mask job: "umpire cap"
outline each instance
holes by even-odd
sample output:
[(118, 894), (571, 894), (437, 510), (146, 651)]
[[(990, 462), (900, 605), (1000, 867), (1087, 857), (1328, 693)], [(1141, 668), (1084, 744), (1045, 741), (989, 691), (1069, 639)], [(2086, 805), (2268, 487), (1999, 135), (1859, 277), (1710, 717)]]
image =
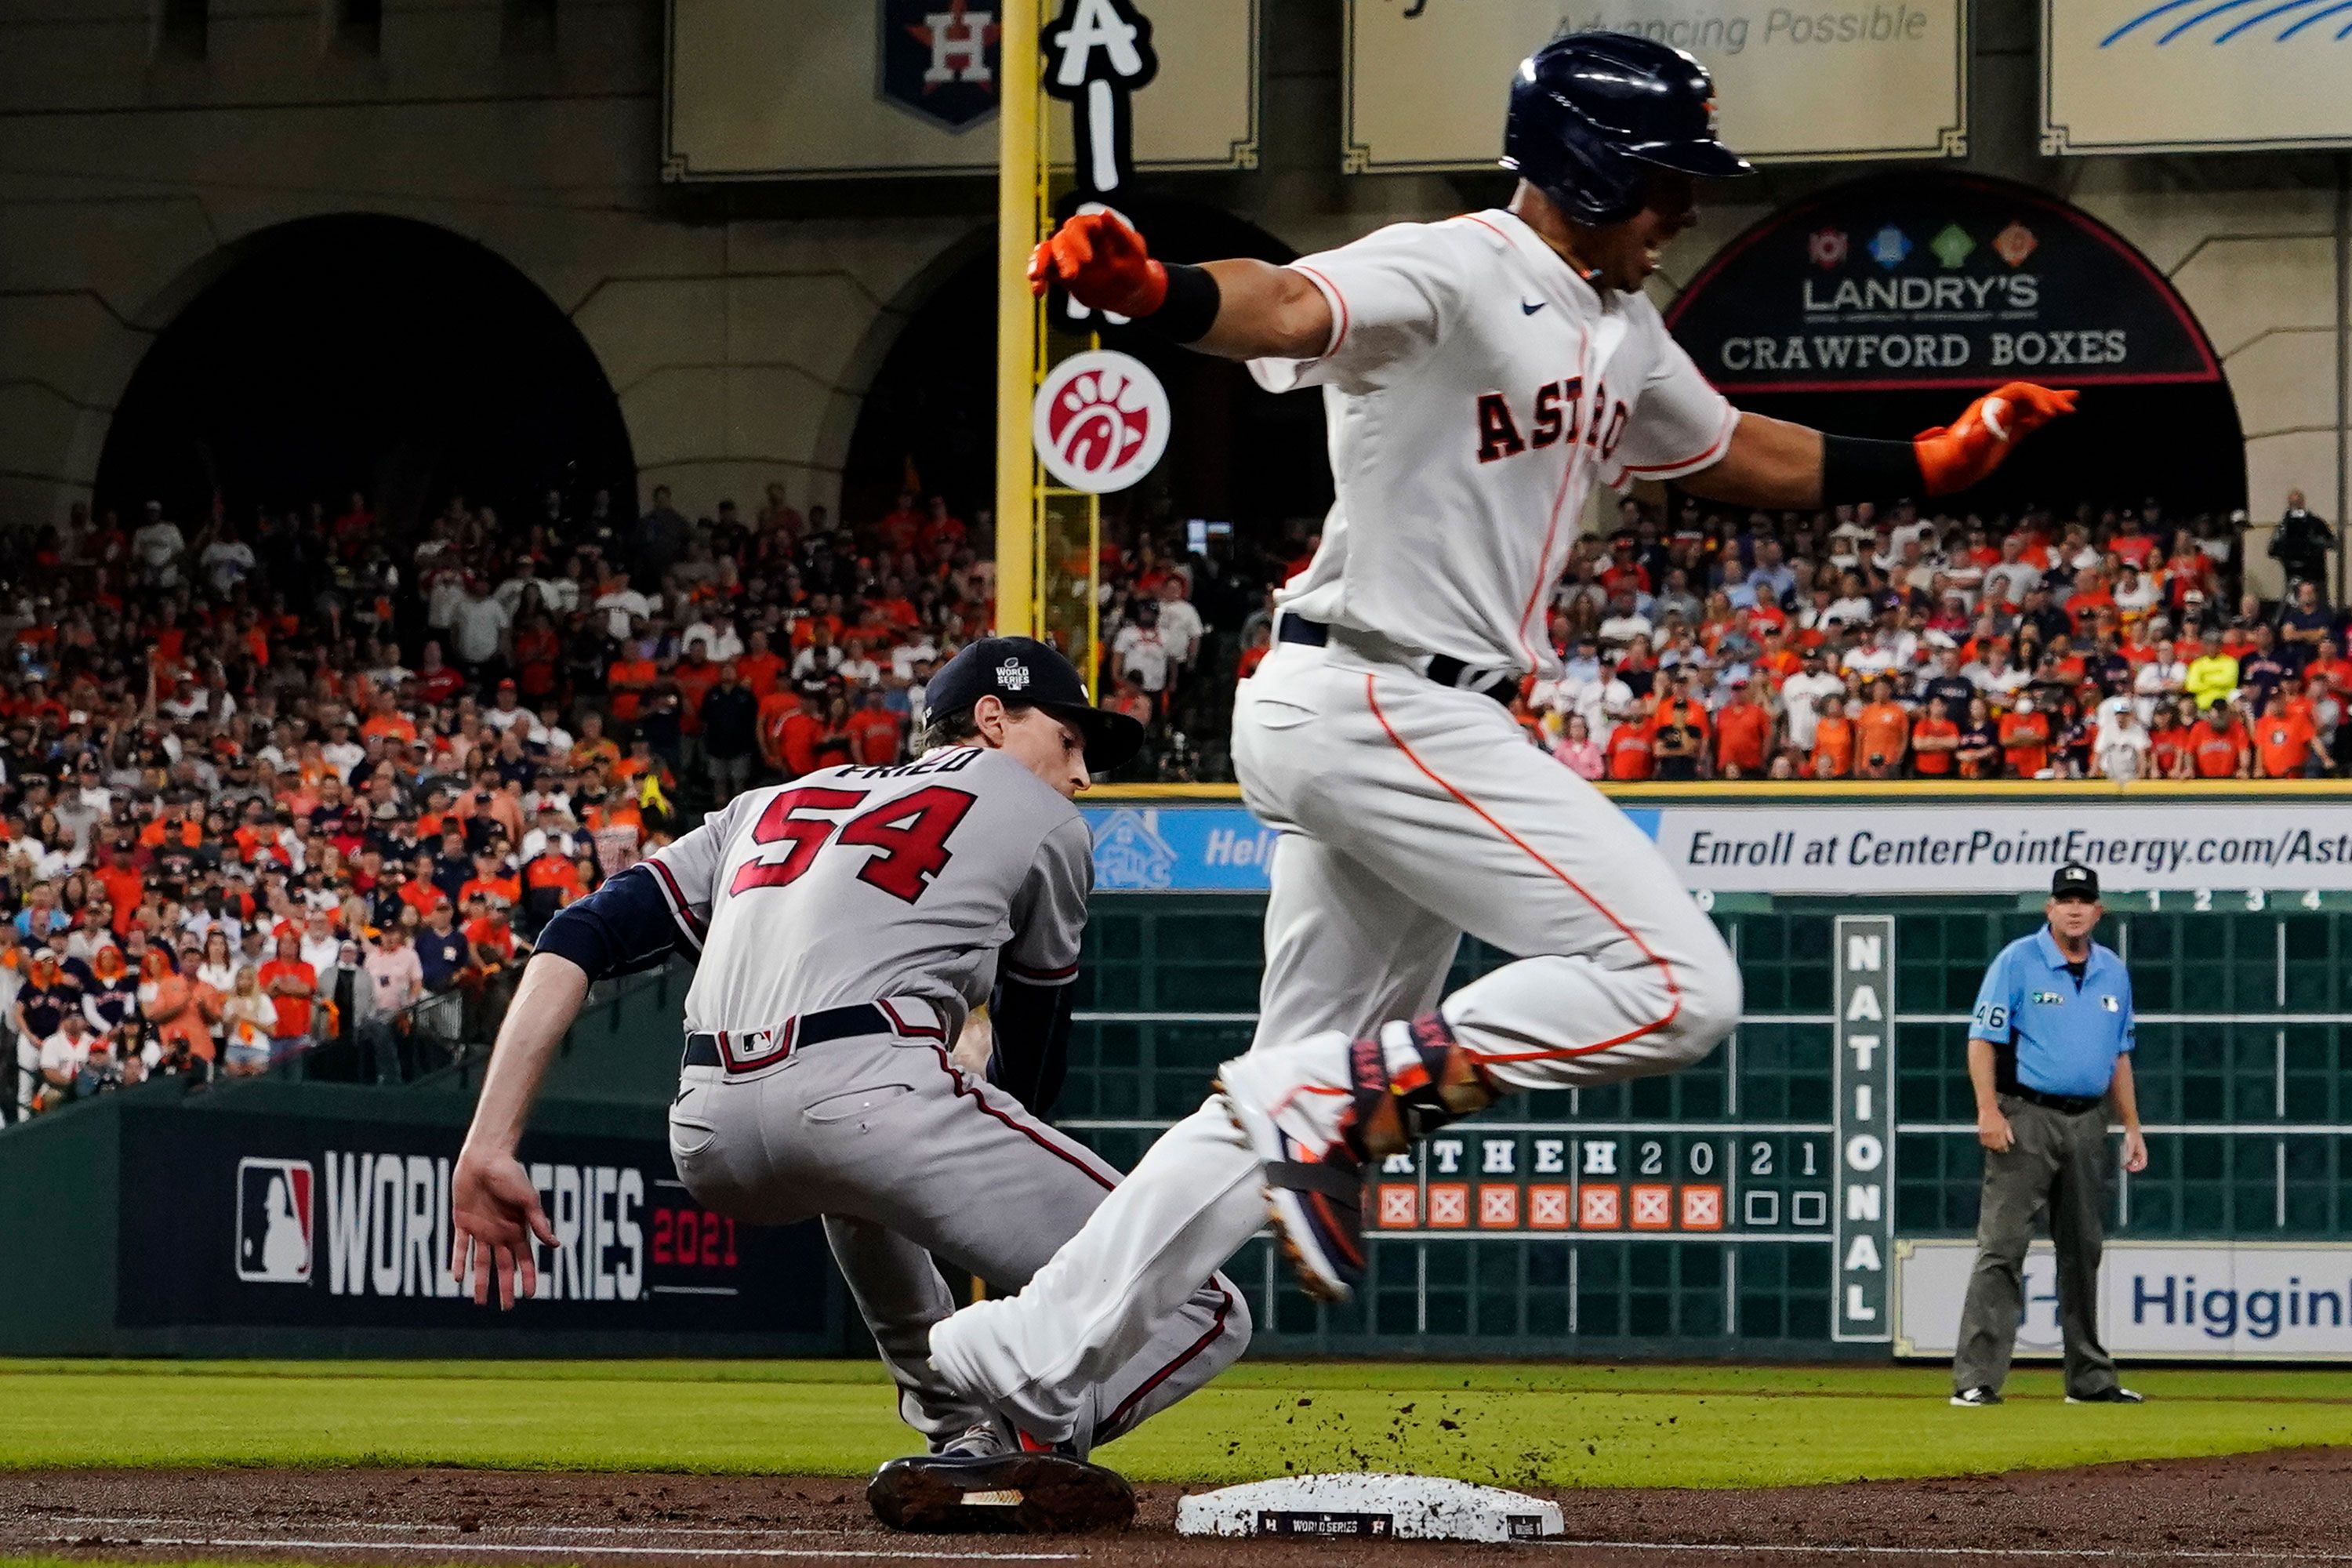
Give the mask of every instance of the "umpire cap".
[(1704, 66), (1684, 51), (1634, 34), (1588, 30), (1558, 37), (1522, 61), (1512, 82), (1502, 166), (1532, 183), (1575, 221), (1594, 226), (1622, 221), (1640, 212), (1646, 171), (1653, 165), (1716, 179), (1750, 174), (1752, 166), (1717, 140), (1713, 79)]
[(2100, 896), (2099, 879), (2094, 869), (2078, 862), (2071, 862), (2059, 868), (2053, 876), (2050, 896), (2054, 899), (2080, 899), (2089, 901), (2097, 901)]
[(938, 671), (925, 688), (925, 706), (935, 716), (968, 711), (982, 696), (995, 695), (1012, 707), (1037, 707), (1073, 725), (1084, 739), (1086, 762), (1091, 773), (1108, 773), (1124, 764), (1141, 748), (1145, 728), (1132, 717), (1093, 706), (1076, 668), (1056, 650), (1034, 639), (1020, 637), (989, 637), (971, 642)]

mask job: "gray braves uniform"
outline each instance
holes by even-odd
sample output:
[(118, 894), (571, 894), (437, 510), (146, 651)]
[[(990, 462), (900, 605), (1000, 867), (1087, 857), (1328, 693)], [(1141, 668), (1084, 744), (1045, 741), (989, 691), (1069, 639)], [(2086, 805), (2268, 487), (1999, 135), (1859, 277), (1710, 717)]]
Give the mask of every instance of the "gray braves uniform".
[[(1074, 980), (1093, 869), (1089, 831), (1072, 804), (1003, 752), (958, 746), (900, 766), (834, 768), (743, 795), (552, 921), (541, 947), (581, 959), (592, 974), (637, 967), (676, 950), (698, 961), (685, 1006), (689, 1058), (669, 1120), (673, 1157), (697, 1200), (751, 1222), (782, 1224), (822, 1215), (835, 1256), (900, 1389), (903, 1417), (935, 1439), (995, 1414), (949, 1391), (928, 1364), (928, 1331), (956, 1306), (932, 1258), (1005, 1288), (1021, 1287), (1087, 1219), (1119, 1178), (1111, 1167), (1031, 1115), (1014, 1097), (957, 1070), (947, 1048), (1000, 977), (1033, 998)], [(1086, 1397), (1076, 1437), (1081, 1449), (1114, 1437), (1213, 1378), (1245, 1347), (1251, 1324), (1240, 1291), (1215, 1275), (1156, 1327), (1148, 1344)], [(807, 1043), (811, 1015), (870, 1005), (881, 1029)], [(1023, 1047), (999, 1009), (1000, 1051)]]

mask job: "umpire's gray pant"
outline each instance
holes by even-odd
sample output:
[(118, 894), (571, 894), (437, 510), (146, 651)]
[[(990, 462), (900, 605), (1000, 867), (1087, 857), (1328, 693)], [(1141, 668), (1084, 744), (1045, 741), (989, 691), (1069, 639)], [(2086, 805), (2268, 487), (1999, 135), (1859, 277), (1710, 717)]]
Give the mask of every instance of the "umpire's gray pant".
[(1955, 1391), (1985, 1385), (1999, 1391), (2007, 1376), (2023, 1308), (2021, 1273), (2038, 1211), (2045, 1207), (2055, 1257), (2067, 1394), (2078, 1397), (2099, 1394), (2117, 1384), (2114, 1362), (2099, 1340), (2096, 1321), (2096, 1277), (2102, 1253), (2105, 1171), (2110, 1156), (2105, 1104), (2072, 1115), (2003, 1094), (1998, 1102), (2014, 1134), (2010, 1150), (1985, 1150), (1976, 1260), (1963, 1310), (1954, 1367)]
[[(950, 1392), (929, 1363), (929, 1331), (957, 1306), (932, 1257), (1005, 1289), (1022, 1287), (1086, 1221), (1120, 1177), (1111, 1166), (1029, 1114), (1017, 1101), (952, 1067), (940, 1031), (919, 1021), (908, 1034), (848, 1037), (814, 1045), (753, 1076), (731, 1077), (719, 1068), (688, 1067), (669, 1115), (672, 1154), (682, 1180), (699, 1203), (751, 1223), (785, 1224), (822, 1215), (832, 1250), (899, 1390), (902, 1418), (934, 1442), (1001, 1414)], [(1140, 1351), (1090, 1394), (1075, 1436), (1081, 1451), (1119, 1436), (1210, 1381), (1246, 1348), (1252, 1322), (1242, 1291), (1219, 1273), (1196, 1289)], [(893, 1003), (899, 1014), (928, 1012), (920, 1004)]]

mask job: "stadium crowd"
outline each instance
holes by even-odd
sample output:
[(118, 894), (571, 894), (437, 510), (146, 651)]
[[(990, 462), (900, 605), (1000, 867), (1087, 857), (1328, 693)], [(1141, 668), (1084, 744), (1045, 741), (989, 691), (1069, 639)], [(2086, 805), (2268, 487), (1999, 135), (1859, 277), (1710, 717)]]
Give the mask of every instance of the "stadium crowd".
[[(990, 521), (908, 490), (884, 514), (846, 528), (773, 488), (749, 518), (729, 501), (692, 521), (660, 487), (634, 519), (605, 495), (549, 494), (522, 519), (456, 497), (421, 529), (377, 516), (366, 500), (185, 521), (150, 502), (134, 520), (83, 510), (16, 537), (0, 587), (0, 1011), (14, 1037), (0, 1114), (13, 1117), (154, 1074), (250, 1075), (293, 1058), (334, 1077), (408, 1078), (486, 1038), (532, 936), (550, 915), (740, 790), (836, 763), (898, 761), (923, 723), (923, 687), (937, 665), (993, 618)], [(2352, 663), (2317, 582), (2329, 532), (2297, 499), (2280, 531), (2298, 588), (2272, 613), (2238, 590), (2242, 519), (2175, 526), (2158, 507), (2015, 519), (1864, 508), (1812, 517), (1727, 519), (1687, 505), (1664, 519), (1629, 500), (1615, 535), (1584, 540), (1550, 604), (1564, 678), (1525, 685), (1514, 708), (1531, 738), (1587, 778), (2294, 777), (2342, 768)], [(1149, 526), (1102, 551), (1101, 700), (1146, 720), (1155, 738), (1139, 777), (1214, 777), (1224, 710), (1273, 637), (1272, 586), (1305, 564), (1316, 541), (1302, 528), (1278, 548), (1215, 548)]]
[(1551, 604), (1550, 634), (1567, 666), (1559, 680), (1528, 683), (1514, 710), (1534, 741), (1587, 779), (2279, 779), (2336, 774), (2352, 763), (2344, 618), (2326, 602), (2323, 564), (2334, 533), (2295, 494), (2272, 541), (2291, 586), (2275, 608), (2242, 591), (2245, 515), (2176, 525), (2154, 500), (2136, 509), (1999, 518), (1865, 506), (1805, 518), (1752, 518), (1735, 527), (1689, 503), (1664, 524), (1631, 501), (1614, 535), (1583, 540)]

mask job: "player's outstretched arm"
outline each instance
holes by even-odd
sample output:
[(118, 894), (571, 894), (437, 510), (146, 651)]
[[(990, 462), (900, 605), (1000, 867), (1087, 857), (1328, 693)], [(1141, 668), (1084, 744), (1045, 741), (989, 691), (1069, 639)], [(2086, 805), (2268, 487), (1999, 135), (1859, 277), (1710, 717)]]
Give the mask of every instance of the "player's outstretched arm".
[(1057, 281), (1081, 304), (1150, 323), (1163, 334), (1202, 351), (1234, 359), (1312, 358), (1326, 353), (1334, 325), (1330, 305), (1307, 279), (1292, 269), (1252, 259), (1219, 260), (1200, 267), (1165, 264), (1150, 257), (1141, 237), (1115, 214), (1101, 212), (1075, 216), (1034, 249), (1027, 274), (1034, 292), (1040, 294)]
[(1764, 508), (1809, 507), (1908, 497), (1938, 497), (1967, 489), (1989, 477), (2027, 435), (2074, 410), (2076, 394), (2017, 381), (1974, 400), (1952, 425), (1925, 431), (1908, 443), (1835, 436), (1750, 413), (1743, 414), (1723, 459), (1676, 482), (1702, 498)]
[(487, 1303), (494, 1277), (500, 1309), (535, 1291), (537, 1277), (531, 1239), (553, 1247), (558, 1241), (533, 1183), (515, 1154), (524, 1123), (547, 1068), (584, 1001), (591, 977), (576, 962), (555, 953), (543, 952), (527, 964), (498, 1036), (476, 1111), (452, 1177), (452, 1275), (478, 1305)]

